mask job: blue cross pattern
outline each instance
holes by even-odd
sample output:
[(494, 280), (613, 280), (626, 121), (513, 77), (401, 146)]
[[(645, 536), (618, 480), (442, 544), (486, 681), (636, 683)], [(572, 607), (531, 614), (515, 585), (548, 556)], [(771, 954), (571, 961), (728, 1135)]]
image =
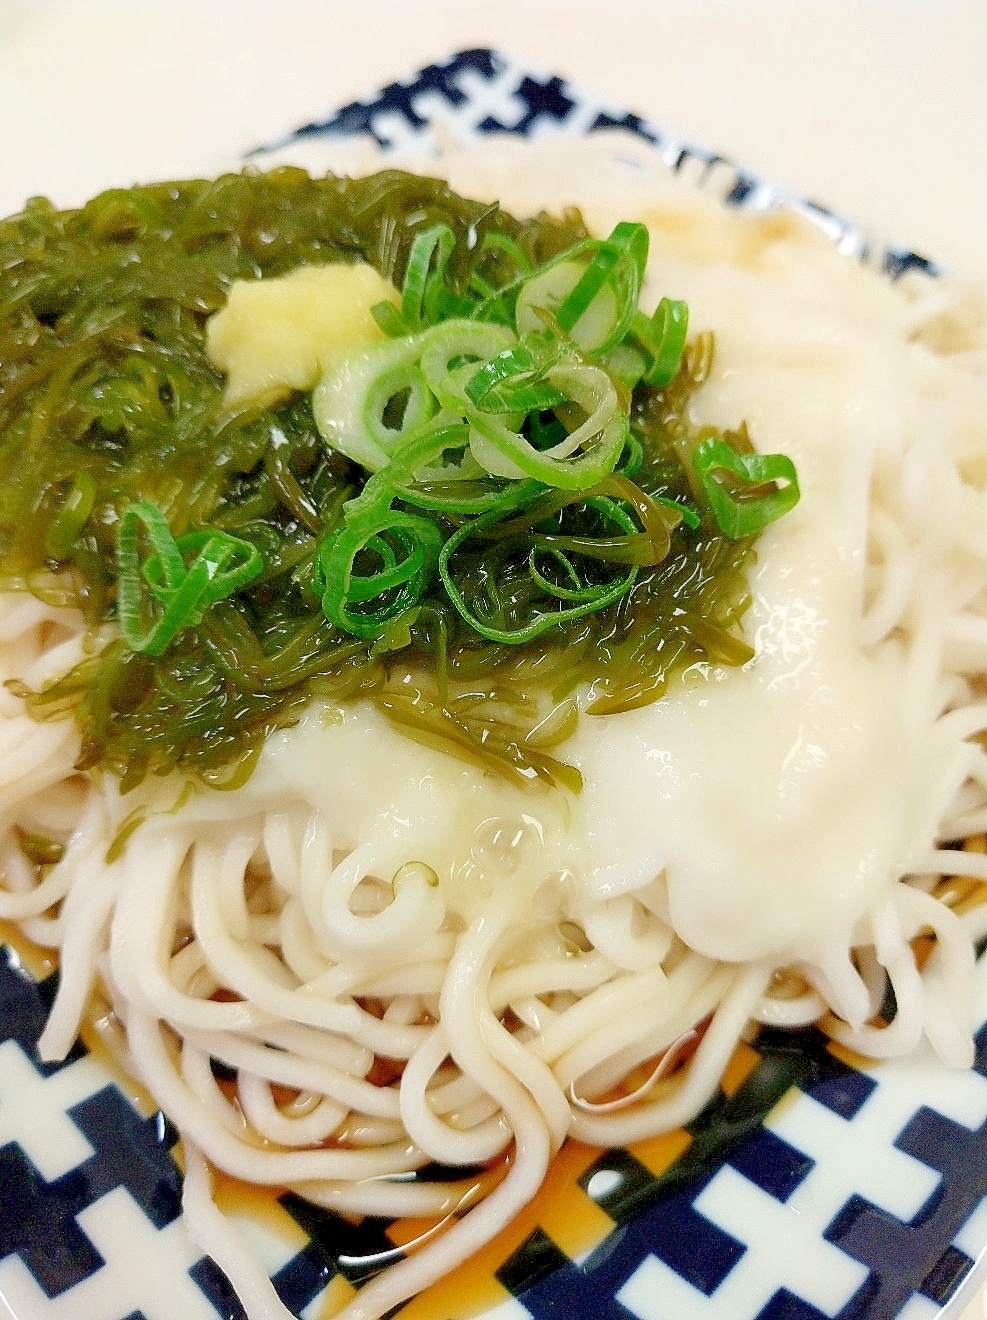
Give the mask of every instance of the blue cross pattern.
[(912, 269), (938, 274), (935, 262), (908, 250), (894, 247), (874, 251), (862, 229), (823, 207), (788, 194), (711, 151), (676, 138), (656, 124), (550, 72), (537, 71), (499, 51), (475, 47), (417, 71), (405, 80), (392, 82), (364, 100), (353, 102), (249, 153), (254, 160), (296, 144), (329, 143), (367, 135), (385, 149), (400, 151), (407, 159), (425, 160), (438, 154), (438, 125), (444, 138), (462, 145), (482, 134), (509, 133), (528, 138), (581, 135), (620, 127), (652, 145), (675, 170), (697, 165), (702, 175), (720, 171), (719, 197), (729, 205), (762, 211), (781, 203), (798, 210), (818, 224), (842, 250), (876, 262), (894, 279)]
[[(792, 1091), (714, 1170), (645, 1204), (621, 1223), (616, 1189), (654, 1180), (627, 1152), (604, 1153), (582, 1187), (618, 1220), (613, 1232), (582, 1260), (570, 1260), (540, 1229), (498, 1276), (514, 1294), (502, 1320), (552, 1320), (568, 1308), (590, 1320), (884, 1320), (898, 1316), (933, 1317), (962, 1281), (987, 1239), (987, 1026), (980, 1033), (974, 1070), (945, 1074), (933, 1064), (891, 1064), (863, 1072), (836, 1063), (804, 1091)], [(51, 997), (50, 983), (34, 984), (10, 954), (0, 964), (0, 1292), (16, 1320), (170, 1320), (177, 1312), (187, 1320), (241, 1319), (242, 1312), (222, 1274), (190, 1246), (179, 1214), (180, 1180), (169, 1150), (174, 1136), (160, 1117), (139, 1115), (95, 1059), (78, 1050), (62, 1065), (40, 1065), (32, 1051)], [(316, 1304), (333, 1273), (328, 1251), (314, 1243), (289, 1258), (274, 1278), (284, 1300), (299, 1315)]]

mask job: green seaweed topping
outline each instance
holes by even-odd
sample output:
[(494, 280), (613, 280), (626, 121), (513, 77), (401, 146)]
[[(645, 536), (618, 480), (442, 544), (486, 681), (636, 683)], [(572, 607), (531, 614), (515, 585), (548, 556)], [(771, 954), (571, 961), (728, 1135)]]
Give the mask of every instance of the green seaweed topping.
[[(37, 719), (76, 718), (83, 734), (79, 768), (106, 767), (130, 789), (150, 773), (185, 772), (219, 788), (243, 783), (270, 731), (295, 721), (314, 695), (339, 703), (368, 697), (406, 734), (515, 780), (578, 788), (578, 774), (553, 753), (573, 728), (575, 688), (589, 683), (592, 713), (622, 711), (658, 698), (675, 672), (697, 661), (739, 665), (752, 654), (738, 634), (752, 532), (726, 535), (711, 506), (707, 483), (747, 506), (790, 483), (715, 456), (713, 469), (695, 468), (691, 455), (710, 438), (740, 457), (752, 452), (743, 430), (706, 437), (688, 423), (687, 400), (709, 370), (709, 337), (685, 345), (686, 309), (666, 298), (651, 319), (636, 309), (642, 268), (640, 226), (622, 226), (607, 240), (588, 239), (577, 214), (519, 222), (496, 207), (457, 198), (443, 183), (391, 171), (352, 181), (286, 170), (111, 191), (73, 212), (37, 199), (0, 229), (0, 586), (80, 609), (92, 627), (115, 620), (120, 633), (40, 693), (12, 683)], [(356, 415), (360, 453), (321, 438), (310, 398), (224, 410), (223, 379), (204, 354), (205, 325), (235, 280), (281, 275), (302, 264), (366, 260), (401, 289), (401, 306), (375, 309), (389, 339), (368, 366)], [(608, 411), (575, 456), (552, 457), (604, 403)], [(447, 327), (468, 317), (477, 350)]]

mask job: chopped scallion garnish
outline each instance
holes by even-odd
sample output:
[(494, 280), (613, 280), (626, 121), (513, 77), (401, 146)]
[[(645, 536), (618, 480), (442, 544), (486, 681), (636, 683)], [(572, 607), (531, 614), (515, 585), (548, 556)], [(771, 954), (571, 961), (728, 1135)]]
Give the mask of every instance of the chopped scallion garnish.
[(735, 539), (755, 535), (795, 506), (800, 496), (796, 470), (791, 460), (784, 454), (740, 453), (723, 439), (712, 437), (700, 441), (693, 454), (693, 465), (718, 526), (725, 535)]
[[(158, 656), (187, 627), (200, 622), (207, 607), (233, 594), (262, 573), (263, 560), (255, 546), (243, 539), (215, 529), (198, 529), (174, 538), (159, 507), (145, 500), (129, 504), (119, 521), (117, 546), (117, 615), (121, 633), (132, 650)], [(142, 559), (139, 543), (141, 525), (151, 546), (151, 554)], [(141, 579), (160, 608), (156, 613), (148, 604)]]
[[(312, 400), (317, 422), (328, 443), (362, 465), (367, 475), (363, 492), (343, 506), (343, 522), (321, 544), (314, 583), (330, 623), (358, 637), (369, 640), (420, 603), (437, 575), (448, 601), (474, 633), (501, 644), (520, 645), (557, 626), (608, 607), (630, 591), (640, 566), (655, 566), (669, 553), (671, 528), (699, 531), (703, 514), (681, 500), (647, 495), (633, 482), (645, 456), (629, 425), (629, 391), (637, 381), (653, 389), (667, 389), (679, 371), (686, 345), (688, 310), (684, 302), (664, 297), (650, 318), (638, 308), (648, 255), (648, 230), (639, 223), (620, 223), (606, 240), (585, 240), (533, 270), (507, 238), (489, 240), (512, 260), (515, 275), (499, 288), (474, 278), (465, 294), (447, 284), (453, 234), (440, 224), (418, 233), (411, 244), (399, 313), (388, 304), (377, 310), (379, 324), (398, 336), (327, 372)], [(704, 441), (694, 457), (696, 479), (718, 529), (734, 539), (754, 534), (799, 498), (794, 468), (787, 458), (740, 455), (724, 440)], [(526, 563), (526, 573), (506, 596), (493, 568), (472, 588), (478, 603), (469, 604), (457, 576), (461, 547), (480, 543)], [(542, 509), (549, 492), (561, 494), (551, 511), (567, 524), (548, 530), (532, 519), (520, 530), (525, 510)], [(725, 470), (748, 486), (735, 492), (721, 479)], [(626, 572), (601, 573), (602, 563), (629, 565)], [(602, 491), (606, 482), (622, 483), (619, 496)]]

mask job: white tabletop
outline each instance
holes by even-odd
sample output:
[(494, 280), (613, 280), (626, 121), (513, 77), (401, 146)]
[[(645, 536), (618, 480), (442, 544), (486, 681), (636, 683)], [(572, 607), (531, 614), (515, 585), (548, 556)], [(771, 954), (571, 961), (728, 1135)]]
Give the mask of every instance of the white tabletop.
[(987, 9), (982, 0), (555, 0), (500, 0), (494, 5), (422, 0), (265, 0), (0, 0), (0, 213), (16, 209), (30, 193), (51, 192), (68, 203), (102, 185), (226, 164), (231, 152), (348, 101), (445, 53), (472, 45), (495, 45), (576, 80), (664, 125), (675, 134), (735, 158), (775, 182), (819, 200), (886, 237), (970, 272), (987, 267)]
[[(634, 109), (686, 140), (717, 150), (792, 191), (812, 197), (885, 237), (973, 275), (987, 271), (987, 7), (982, 0), (650, 0), (499, 0), (495, 6), (436, 0), (186, 0), (0, 0), (0, 214), (18, 209), (29, 194), (46, 193), (65, 205), (77, 202), (100, 187), (223, 167), (245, 150), (460, 48), (491, 44), (583, 84), (619, 106)], [(978, 1294), (955, 1320), (983, 1320), (985, 1303)]]

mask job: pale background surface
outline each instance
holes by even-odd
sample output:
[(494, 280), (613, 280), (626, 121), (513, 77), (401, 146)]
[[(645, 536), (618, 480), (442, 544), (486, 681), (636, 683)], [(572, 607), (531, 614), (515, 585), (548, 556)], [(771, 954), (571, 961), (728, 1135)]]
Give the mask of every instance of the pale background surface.
[[(496, 5), (434, 0), (308, 0), (0, 0), (0, 214), (18, 209), (28, 195), (44, 192), (69, 205), (103, 186), (224, 168), (247, 149), (460, 48), (491, 44), (653, 119), (677, 136), (734, 158), (774, 182), (827, 205), (882, 237), (930, 256), (963, 273), (987, 274), (987, 4), (979, 0), (575, 0), (497, 0)], [(966, 1296), (955, 1320), (984, 1320), (984, 1298)]]
[(58, 200), (71, 201), (98, 186), (222, 165), (233, 151), (332, 108), (453, 49), (489, 43), (586, 84), (615, 103), (651, 116), (675, 134), (730, 155), (770, 179), (822, 201), (898, 243), (928, 252), (956, 267), (983, 270), (987, 260), (987, 9), (982, 0), (565, 0), (497, 0), (496, 5), (450, 0), (361, 0), (358, 11), (343, 0), (0, 0), (0, 212), (15, 209), (30, 192), (55, 191)]

